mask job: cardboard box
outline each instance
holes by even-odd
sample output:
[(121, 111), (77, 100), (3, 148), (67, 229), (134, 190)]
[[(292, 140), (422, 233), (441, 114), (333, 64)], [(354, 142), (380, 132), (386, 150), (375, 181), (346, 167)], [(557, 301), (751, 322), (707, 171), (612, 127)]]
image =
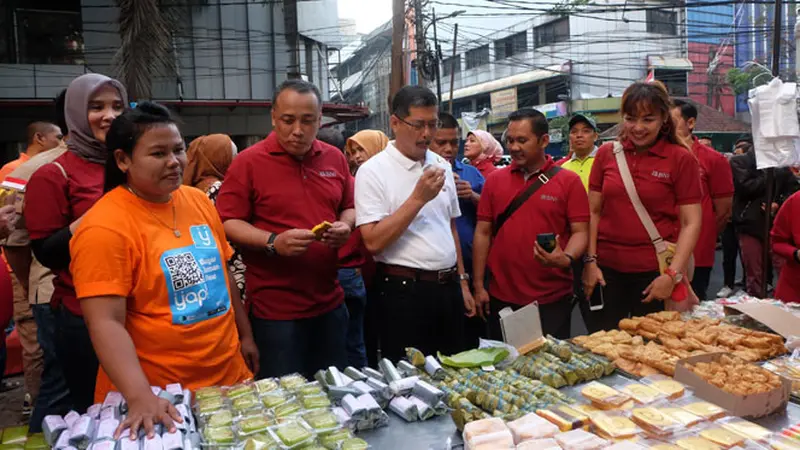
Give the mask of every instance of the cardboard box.
[(772, 304), (752, 303), (742, 303), (744, 304), (726, 305), (724, 309), (726, 315), (739, 314), (744, 314), (765, 325), (775, 332), (786, 338), (797, 334), (800, 329), (800, 318), (780, 307)]
[(499, 312), (501, 329), (504, 342), (514, 347), (523, 355), (532, 351), (542, 346), (547, 341), (543, 336), (539, 311), (537, 302), (532, 303), (512, 312), (510, 308), (505, 308)]
[(788, 403), (791, 391), (791, 381), (781, 376), (782, 387), (766, 393), (743, 396), (733, 394), (716, 387), (689, 370), (685, 365), (703, 362), (711, 362), (716, 361), (723, 355), (734, 356), (727, 353), (709, 353), (680, 360), (677, 365), (674, 379), (690, 387), (696, 396), (724, 408), (733, 415), (746, 418), (754, 418), (763, 417), (785, 409)]

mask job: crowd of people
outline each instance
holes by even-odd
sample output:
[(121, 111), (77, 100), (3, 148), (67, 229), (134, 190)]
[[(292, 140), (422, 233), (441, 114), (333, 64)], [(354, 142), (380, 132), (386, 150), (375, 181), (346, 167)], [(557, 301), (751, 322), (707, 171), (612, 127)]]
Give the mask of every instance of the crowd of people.
[[(543, 332), (568, 339), (573, 308), (578, 307), (590, 331), (615, 328), (621, 318), (668, 309), (684, 310), (707, 296), (718, 236), (722, 235), (726, 286), (733, 288), (739, 247), (749, 293), (759, 290), (765, 214), (777, 214), (772, 234), (777, 282), (775, 297), (800, 302), (800, 200), (793, 172), (783, 169), (776, 175), (776, 203), (765, 205), (766, 178), (756, 167), (752, 141), (741, 140), (731, 161), (693, 136), (698, 112), (691, 104), (670, 98), (663, 84), (636, 82), (625, 91), (621, 104), (622, 130), (617, 140), (598, 146), (598, 126), (590, 116), (575, 114), (569, 121), (569, 155), (558, 162), (548, 155), (549, 125), (543, 113), (527, 107), (510, 114), (502, 143), (485, 130), (465, 133), (464, 160), (459, 159), (462, 131), (456, 118), (439, 110), (439, 99), (426, 87), (405, 86), (392, 98), (391, 140), (383, 130), (364, 130), (346, 138), (333, 128), (320, 129), (323, 102), (316, 86), (296, 79), (279, 86), (271, 112), (273, 130), (264, 140), (241, 152), (227, 135), (200, 136), (187, 146), (175, 116), (159, 103), (143, 102), (130, 109), (124, 85), (103, 75), (89, 74), (76, 78), (56, 101), (57, 123), (35, 122), (28, 127), (28, 151), (0, 171), (8, 205), (0, 209), (0, 235), (12, 276), (0, 270), (0, 298), (14, 298), (13, 313), (25, 356), (25, 385), (33, 403), (31, 431), (39, 431), (44, 415), (85, 409), (115, 389), (126, 397), (130, 413), (119, 429), (148, 430), (161, 421), (171, 430), (180, 417), (169, 403), (153, 394), (149, 386), (178, 382), (190, 389), (299, 372), (310, 377), (321, 368), (375, 365), (379, 354), (396, 361), (410, 347), (449, 354), (476, 346), (479, 338), (503, 339), (500, 311), (538, 303)], [(506, 151), (512, 159), (510, 167), (495, 167)], [(9, 320), (10, 308), (0, 308), (0, 322)]]

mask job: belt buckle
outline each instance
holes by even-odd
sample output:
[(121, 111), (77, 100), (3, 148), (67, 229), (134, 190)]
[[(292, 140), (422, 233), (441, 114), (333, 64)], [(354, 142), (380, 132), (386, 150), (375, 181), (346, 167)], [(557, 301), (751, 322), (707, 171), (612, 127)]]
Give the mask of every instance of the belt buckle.
[(446, 284), (450, 281), (451, 281), (453, 274), (456, 269), (450, 269), (442, 270), (438, 271), (437, 276), (437, 280), (439, 284)]

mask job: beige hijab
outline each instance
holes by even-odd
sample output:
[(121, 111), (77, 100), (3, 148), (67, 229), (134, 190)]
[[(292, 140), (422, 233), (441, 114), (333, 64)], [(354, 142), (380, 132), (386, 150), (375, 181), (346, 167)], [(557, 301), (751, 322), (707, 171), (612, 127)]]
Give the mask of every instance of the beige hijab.
[(383, 132), (376, 130), (364, 130), (357, 133), (348, 139), (345, 149), (348, 153), (351, 151), (352, 143), (355, 142), (364, 149), (370, 158), (374, 156), (388, 146), (389, 139)]

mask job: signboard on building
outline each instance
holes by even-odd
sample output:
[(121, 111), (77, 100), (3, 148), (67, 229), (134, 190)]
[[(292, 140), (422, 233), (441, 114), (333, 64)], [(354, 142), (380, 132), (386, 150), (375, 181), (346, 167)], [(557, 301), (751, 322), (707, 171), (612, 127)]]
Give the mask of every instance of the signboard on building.
[(543, 113), (548, 120), (557, 117), (567, 116), (567, 104), (564, 100), (559, 102), (551, 103), (536, 106), (533, 108)]
[(513, 88), (492, 92), (490, 96), (492, 115), (497, 118), (504, 118), (518, 109), (517, 88), (513, 86)]

